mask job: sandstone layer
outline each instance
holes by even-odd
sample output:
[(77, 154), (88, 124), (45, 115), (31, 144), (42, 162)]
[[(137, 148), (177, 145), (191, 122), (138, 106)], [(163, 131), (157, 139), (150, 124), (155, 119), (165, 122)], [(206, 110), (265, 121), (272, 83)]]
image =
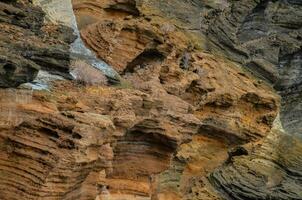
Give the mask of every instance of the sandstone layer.
[[(301, 131), (301, 86), (300, 82), (301, 68), (301, 19), (301, 3), (297, 1), (233, 1), (125, 0), (73, 0), (74, 9), (83, 40), (100, 58), (112, 66), (123, 79), (118, 86), (85, 86), (69, 80), (53, 82), (51, 91), (32, 91), (17, 89), (0, 89), (0, 200), (26, 199), (39, 200), (98, 199), (193, 200), (302, 199), (301, 161), (302, 141), (299, 135)], [(30, 7), (40, 13), (39, 26), (23, 28), (24, 18), (11, 20), (3, 10), (5, 20), (2, 24), (10, 31), (19, 30), (32, 32), (18, 37), (16, 31), (11, 33), (16, 39), (6, 42), (6, 47), (11, 43), (33, 46), (40, 51), (32, 51), (11, 46), (8, 52), (14, 65), (27, 72), (27, 76), (34, 77), (39, 67), (55, 74), (68, 74), (69, 62), (68, 48), (73, 38), (69, 28), (58, 25), (42, 23), (44, 12), (24, 0), (23, 4), (1, 3), (10, 8), (25, 12)], [(18, 74), (5, 71), (0, 78), (1, 87), (13, 87), (24, 81)], [(7, 81), (8, 74), (15, 80), (13, 85)], [(0, 31), (1, 44), (6, 36)], [(28, 68), (34, 67), (35, 71), (28, 73)], [(277, 36), (272, 40), (271, 32)]]
[[(196, 51), (207, 51), (214, 55), (215, 62), (221, 56), (241, 64), (246, 70), (262, 80), (275, 88), (282, 97), (280, 116), (281, 123), (280, 128), (271, 132), (269, 137), (260, 142), (257, 147), (251, 148), (250, 152), (241, 148), (230, 151), (231, 158), (233, 154), (237, 157), (228, 160), (210, 176), (210, 181), (222, 194), (223, 198), (236, 199), (301, 199), (302, 195), (300, 191), (301, 184), (298, 173), (301, 159), (300, 155), (301, 109), (301, 37), (302, 33), (301, 16), (301, 1), (254, 1), (250, 0), (238, 1), (192, 1), (188, 2), (174, 1), (142, 1), (138, 0), (110, 1), (88, 1), (74, 0), (74, 7), (82, 34), (87, 44), (98, 53), (99, 57), (105, 60), (122, 73), (137, 86), (138, 79), (142, 82), (153, 78), (157, 70), (149, 71), (158, 65), (160, 83), (168, 93), (180, 97), (192, 105), (201, 104), (202, 109), (201, 114), (207, 117), (213, 115), (213, 110), (204, 109), (204, 100), (220, 90), (235, 92), (237, 84), (232, 85), (233, 75), (229, 80), (226, 71), (213, 70), (214, 74), (210, 75), (205, 66), (205, 61), (201, 61), (202, 70), (196, 68)], [(198, 86), (198, 90), (194, 89), (202, 98), (186, 94), (193, 90), (184, 87), (185, 81), (192, 80), (192, 76), (184, 75), (189, 73), (183, 71), (191, 71), (200, 74), (207, 74), (193, 81), (190, 86)], [(232, 100), (232, 95), (223, 95), (216, 99), (214, 105), (224, 107), (223, 113), (237, 113), (232, 110), (226, 109)], [(218, 84), (213, 91), (204, 81), (205, 77)], [(212, 127), (219, 127), (217, 121), (221, 115), (220, 111), (218, 116), (213, 117), (215, 122)], [(265, 119), (272, 122), (275, 117), (269, 117)], [(252, 95), (248, 94), (248, 99), (255, 99)], [(217, 134), (210, 132), (210, 138)], [(241, 107), (236, 103), (236, 110)], [(222, 103), (217, 99), (224, 99)], [(205, 105), (212, 105), (208, 101)], [(222, 130), (229, 130), (225, 126)], [(258, 129), (255, 134), (260, 133)]]

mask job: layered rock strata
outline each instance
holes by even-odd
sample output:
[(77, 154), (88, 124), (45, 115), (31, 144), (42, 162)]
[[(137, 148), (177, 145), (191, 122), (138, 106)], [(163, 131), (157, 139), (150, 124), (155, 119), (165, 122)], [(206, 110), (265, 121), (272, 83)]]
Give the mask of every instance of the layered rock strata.
[(69, 28), (62, 26), (50, 24), (44, 24), (44, 12), (38, 7), (36, 7), (26, 1), (18, 3), (8, 3), (0, 2), (0, 22), (1, 30), (0, 34), (1, 68), (1, 87), (15, 87), (23, 83), (32, 81), (36, 76), (39, 70), (40, 69), (48, 71), (51, 73), (60, 75), (69, 78), (69, 45), (74, 39), (73, 33)]
[[(255, 54), (251, 47), (242, 51), (243, 40), (253, 40), (246, 43), (257, 45), (253, 30), (266, 21), (259, 16), (271, 16), (276, 6), (289, 14), (289, 9), (298, 14), (294, 18), (288, 17), (283, 19), (274, 17), (278, 22), (266, 26), (269, 34), (274, 30), (278, 36), (285, 31), (299, 31), (299, 1), (286, 1), (218, 1), (106, 0), (89, 1), (73, 0), (74, 8), (83, 40), (100, 57), (118, 71), (123, 79), (120, 85), (114, 87), (102, 86), (84, 86), (67, 80), (54, 82), (51, 91), (0, 90), (1, 123), (0, 128), (0, 199), (31, 199), (35, 200), (82, 199), (154, 199), (163, 200), (198, 199), (203, 200), (240, 199), (301, 199), (301, 153), (299, 98), (300, 53), (294, 49), (297, 42), (279, 44), (282, 48), (295, 53), (279, 57), (279, 66), (268, 58), (275, 47), (272, 43), (260, 42), (269, 45), (260, 50), (263, 54)], [(259, 67), (253, 68), (249, 63), (252, 58), (270, 61), (269, 76)], [(58, 34), (57, 29), (47, 28), (47, 37), (65, 41), (63, 46), (69, 43), (65, 34)], [(233, 33), (240, 27), (243, 35)], [(62, 72), (57, 68), (53, 68), (55, 73)], [(4, 4), (16, 7), (20, 4)], [(7, 21), (10, 27), (15, 22)], [(38, 60), (31, 60), (40, 66)], [(277, 94), (276, 90), (280, 91), (281, 97)], [(277, 24), (285, 29), (280, 29)]]
[[(163, 28), (132, 18), (123, 21), (106, 21), (98, 25), (104, 28), (98, 37), (110, 44), (111, 48), (107, 52), (109, 57), (102, 57), (119, 71), (126, 81), (118, 88), (94, 87), (79, 87), (68, 82), (59, 82), (51, 92), (35, 92), (31, 103), (17, 105), (18, 113), (25, 113), (19, 122), (3, 128), (2, 135), (7, 166), (28, 166), (25, 162), (31, 162), (30, 169), (14, 168), (14, 173), (6, 168), (2, 170), (4, 175), (3, 186), (12, 180), (18, 180), (19, 187), (13, 186), (3, 193), (3, 198), (17, 198), (24, 194), (29, 199), (94, 199), (100, 189), (106, 187), (112, 199), (126, 198), (157, 199), (218, 199), (222, 198), (206, 177), (228, 159), (228, 149), (236, 146), (258, 141), (268, 134), (279, 108), (279, 99), (270, 86), (256, 79), (238, 65), (226, 59), (197, 51), (190, 46), (191, 38), (181, 31), (168, 24)], [(25, 173), (39, 178), (40, 182), (31, 178), (15, 175)], [(118, 56), (111, 60), (109, 56)], [(39, 152), (44, 152), (42, 158)], [(18, 158), (16, 162), (10, 159)], [(88, 41), (89, 37), (82, 37)]]
[[(81, 60), (81, 61), (86, 63), (92, 67), (94, 67), (101, 71), (113, 82), (119, 82), (119, 75), (107, 64), (101, 60), (97, 58), (93, 51), (87, 48), (81, 39), (75, 15), (74, 14), (72, 5), (71, 0), (50, 0), (46, 1), (40, 0), (34, 0), (34, 4), (42, 8), (46, 15), (46, 19), (50, 22), (56, 24), (66, 27), (72, 30), (76, 38), (70, 46), (70, 53), (72, 60), (77, 61)], [(72, 75), (75, 76), (75, 74), (70, 70)]]
[[(239, 144), (245, 143), (251, 140), (258, 140), (262, 137), (246, 130), (257, 128), (265, 136), (270, 128), (269, 124), (257, 121), (268, 114), (276, 115), (277, 99), (273, 94), (257, 93), (261, 101), (268, 101), (266, 105), (270, 105), (270, 101), (276, 102), (272, 104), (273, 108), (259, 107), (256, 119), (249, 119), (256, 127), (248, 123), (238, 109), (237, 117), (242, 118), (242, 123), (238, 126), (232, 124), (232, 116), (222, 115), (218, 118), (207, 119), (193, 106), (179, 97), (169, 94), (162, 89), (161, 93), (145, 92), (132, 89), (105, 88), (93, 87), (88, 88), (75, 86), (65, 81), (59, 83), (51, 92), (34, 92), (32, 99), (25, 102), (15, 102), (15, 113), (18, 113), (18, 120), (2, 125), (1, 132), (2, 155), (1, 160), (1, 199), (16, 199), (20, 198), (33, 199), (93, 199), (97, 194), (98, 187), (107, 186), (112, 199), (127, 198), (132, 200), (135, 196), (146, 199), (155, 198), (161, 199), (176, 198), (180, 199), (185, 198), (190, 199), (200, 195), (210, 199), (216, 195), (205, 177), (208, 172), (214, 169), (227, 159), (227, 148)], [(220, 113), (223, 108), (214, 104), (220, 104), (222, 100), (212, 100), (208, 108), (214, 113)], [(194, 187), (198, 191), (202, 189), (203, 193), (191, 193), (190, 187)], [(246, 108), (257, 104), (245, 102)], [(4, 98), (2, 102), (13, 101)], [(239, 97), (237, 105), (242, 101)]]
[[(264, 81), (258, 80), (256, 84), (270, 83), (281, 95), (282, 99), (280, 115), (281, 126), (272, 130), (269, 136), (257, 145), (251, 143), (229, 151), (229, 158), (220, 163), (226, 162), (209, 176), (210, 183), (220, 192), (222, 197), (228, 199), (301, 199), (299, 172), (301, 159), (299, 155), (301, 140), (299, 135), (301, 128), (300, 104), (301, 44), (301, 3), (297, 1), (197, 1), (186, 2), (174, 1), (92, 1), (74, 0), (74, 7), (85, 43), (98, 53), (99, 57), (107, 61), (119, 71), (139, 89), (149, 92), (153, 90), (145, 86), (146, 82), (152, 82), (155, 89), (154, 74), (159, 73), (159, 82), (166, 92), (179, 97), (195, 107), (205, 118), (206, 123), (201, 126), (207, 137), (223, 140), (228, 144), (243, 144), (254, 140), (247, 135), (246, 140), (236, 134), (220, 137), (222, 132), (228, 133), (232, 129), (220, 125), (219, 119), (222, 113), (207, 108), (209, 106), (222, 107), (224, 115), (226, 112), (237, 113), (231, 109), (233, 100), (232, 95), (226, 94), (216, 96), (220, 89), (226, 91), (228, 86), (235, 93), (236, 89), (228, 78), (230, 74), (215, 68), (212, 75), (207, 69), (208, 59), (195, 53), (200, 50), (208, 51), (215, 55), (214, 61), (218, 60), (219, 55), (240, 63), (250, 72)], [(254, 94), (246, 94), (243, 98), (260, 103), (255, 107), (263, 107)], [(274, 117), (268, 115), (262, 120), (270, 123), (274, 122)], [(206, 83), (210, 78), (212, 83), (218, 83), (214, 89)], [(200, 76), (196, 80), (187, 71), (196, 73)], [(206, 101), (214, 93), (214, 103)], [(203, 195), (205, 191), (201, 190), (199, 199), (207, 199)], [(184, 86), (188, 80), (193, 80), (188, 88)], [(196, 63), (200, 63), (202, 69), (195, 68)], [(214, 128), (216, 132), (206, 130), (210, 127)], [(260, 134), (259, 130), (254, 130), (255, 135)], [(171, 177), (175, 176), (175, 172), (167, 175)], [(238, 103), (235, 109), (241, 109)], [(256, 114), (246, 114), (252, 117)], [(171, 192), (177, 191), (174, 187)], [(219, 113), (213, 117), (214, 112)], [(237, 118), (233, 123), (238, 123)], [(212, 62), (211, 67), (216, 66)]]

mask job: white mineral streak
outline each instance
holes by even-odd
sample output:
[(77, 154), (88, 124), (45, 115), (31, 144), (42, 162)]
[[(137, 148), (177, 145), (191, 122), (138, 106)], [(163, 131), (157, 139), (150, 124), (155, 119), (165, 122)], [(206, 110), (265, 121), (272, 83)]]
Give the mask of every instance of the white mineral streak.
[(272, 129), (272, 131), (275, 130), (285, 133), (285, 131), (283, 127), (282, 123), (280, 119), (280, 115), (279, 113), (274, 121)]
[(70, 51), (73, 59), (80, 59), (100, 70), (105, 74), (110, 77), (115, 79), (118, 78), (118, 75), (109, 65), (97, 58), (95, 54), (89, 49), (85, 46), (80, 36), (80, 33), (77, 25), (76, 18), (74, 14), (71, 0), (34, 0), (34, 3), (39, 6), (45, 11), (47, 15), (46, 19), (51, 21), (53, 23), (61, 24), (72, 28), (77, 36), (77, 39), (71, 45)]
[(40, 70), (37, 76), (33, 82), (29, 83), (22, 84), (22, 85), (18, 87), (23, 88), (27, 88), (35, 90), (49, 90), (49, 85), (52, 81), (59, 80), (64, 80), (64, 78), (58, 75), (54, 75), (47, 72), (48, 71)]

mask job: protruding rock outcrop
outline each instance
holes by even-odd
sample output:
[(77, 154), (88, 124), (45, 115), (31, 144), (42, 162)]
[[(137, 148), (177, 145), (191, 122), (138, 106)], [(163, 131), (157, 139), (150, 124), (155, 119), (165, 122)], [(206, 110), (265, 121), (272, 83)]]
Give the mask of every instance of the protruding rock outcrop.
[[(134, 0), (73, 0), (74, 8), (83, 40), (101, 59), (107, 62), (119, 73), (123, 80), (118, 86), (86, 86), (67, 80), (55, 81), (50, 91), (13, 91), (6, 89), (0, 91), (0, 123), (0, 141), (0, 199), (66, 200), (71, 199), (126, 199), (161, 200), (284, 199), (301, 199), (301, 141), (299, 137), (300, 125), (300, 50), (294, 46), (298, 45), (300, 6), (299, 1), (206, 1), (152, 0), (148, 1)], [(2, 40), (6, 47), (11, 43), (15, 54), (28, 61), (21, 64), (30, 63), (27, 67), (38, 65), (51, 73), (65, 75), (69, 67), (69, 45), (73, 40), (72, 29), (59, 25), (47, 24), (22, 28), (10, 18), (3, 25), (13, 36), (13, 42)], [(4, 4), (10, 6), (25, 9), (24, 4)], [(286, 17), (281, 18), (277, 10), (287, 13)], [(276, 32), (276, 39), (270, 37), (272, 32)], [(34, 8), (44, 13), (29, 3), (27, 8)], [(296, 15), (291, 19), (290, 8)], [(17, 67), (20, 62), (12, 58)], [(33, 44), (28, 50), (22, 47)], [(275, 89), (280, 90), (281, 99)], [(20, 28), (22, 35), (16, 34)], [(259, 63), (257, 67), (250, 63)]]
[(69, 51), (69, 44), (75, 39), (71, 30), (63, 26), (43, 23), (45, 15), (41, 8), (33, 6), (33, 5), (26, 1), (21, 3), (11, 2), (13, 3), (6, 3), (0, 2), (0, 50), (2, 55), (1, 60), (1, 87), (15, 87), (23, 83), (33, 81), (37, 74), (39, 69), (46, 70), (53, 74), (57, 74), (70, 79), (69, 70), (69, 62), (70, 58)]
[[(269, 198), (298, 199), (302, 196), (299, 192), (301, 184), (297, 184), (290, 169), (299, 164), (300, 141), (299, 137), (287, 135), (288, 133), (298, 135), (300, 130), (300, 94), (301, 42), (301, 4), (297, 1), (214, 1), (193, 1), (189, 2), (152, 0), (147, 2), (138, 0), (128, 1), (88, 1), (74, 0), (74, 5), (82, 35), (85, 41), (100, 57), (108, 62), (138, 89), (145, 92), (163, 97), (163, 93), (178, 97), (189, 104), (192, 114), (201, 121), (197, 132), (203, 136), (220, 142), (229, 148), (235, 145), (243, 145), (233, 152), (228, 159), (223, 153), (215, 156), (225, 159), (215, 166), (222, 166), (216, 170), (208, 170), (210, 184), (206, 181), (206, 176), (199, 171), (201, 185), (196, 177), (190, 183), (194, 185), (189, 193), (184, 188), (171, 186), (180, 183), (186, 171), (181, 170), (184, 163), (174, 159), (170, 168), (163, 173), (164, 180), (156, 188), (163, 188), (156, 198), (218, 199), (211, 192), (211, 183), (220, 193), (223, 198), (238, 199), (264, 199)], [(278, 100), (270, 97), (266, 83), (272, 84), (275, 89), (280, 91), (282, 102), (280, 117), (285, 133), (275, 130), (263, 141), (252, 143), (266, 136), (272, 126), (275, 116), (271, 111), (276, 109)], [(284, 148), (291, 152), (291, 161), (282, 159), (283, 155), (279, 155)], [(228, 58), (241, 64), (248, 71), (242, 71), (232, 65)], [(198, 150), (195, 139), (187, 145)], [(249, 71), (261, 79), (254, 78), (249, 82)], [(200, 50), (207, 50), (216, 56), (196, 52)], [(281, 175), (274, 181), (272, 170)], [(290, 148), (280, 144), (293, 143), (297, 144)], [(202, 159), (202, 152), (192, 160)], [(170, 181), (169, 177), (178, 177)], [(262, 87), (266, 92), (260, 92)], [(248, 174), (252, 171), (253, 175)]]

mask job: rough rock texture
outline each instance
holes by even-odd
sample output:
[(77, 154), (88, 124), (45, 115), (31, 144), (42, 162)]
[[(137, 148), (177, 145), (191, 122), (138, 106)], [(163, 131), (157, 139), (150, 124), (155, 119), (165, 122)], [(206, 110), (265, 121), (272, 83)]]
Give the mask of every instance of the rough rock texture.
[[(0, 199), (66, 200), (71, 199), (124, 199), (161, 200), (284, 199), (302, 199), (301, 164), (302, 143), (299, 135), (301, 120), (300, 80), (301, 70), (301, 51), (294, 45), (300, 45), (296, 40), (290, 43), (293, 32), (300, 34), (300, 1), (234, 1), (124, 0), (73, 0), (74, 6), (83, 40), (101, 58), (117, 70), (123, 79), (122, 83), (114, 87), (98, 86), (83, 86), (70, 81), (56, 81), (50, 91), (33, 91), (4, 89), (0, 91)], [(22, 55), (40, 65), (44, 60), (40, 56), (56, 60), (57, 51), (48, 50), (42, 53), (26, 50)], [(277, 55), (275, 46), (264, 33), (263, 40), (258, 41), (261, 28), (267, 28), (267, 34), (275, 33), (279, 42), (284, 40)], [(46, 25), (47, 34), (50, 38), (59, 35), (57, 40), (64, 40), (63, 47), (68, 42), (58, 29)], [(62, 73), (61, 67), (53, 67), (53, 73)], [(280, 17), (276, 8), (289, 16)], [(263, 63), (258, 67), (249, 63)], [(280, 91), (281, 97), (277, 94), (276, 90)]]
[(213, 42), (215, 50), (220, 51), (233, 59), (241, 62), (255, 73), (273, 83), (279, 80), (280, 72), (284, 58), (299, 53), (302, 43), (301, 39), (302, 31), (302, 23), (301, 2), (297, 1), (255, 1), (245, 0), (236, 3), (223, 11), (212, 23), (207, 32), (209, 39)]
[(6, 3), (0, 2), (0, 36), (1, 66), (0, 64), (1, 87), (15, 87), (23, 83), (32, 81), (35, 77), (39, 69), (46, 70), (54, 74), (58, 74), (69, 78), (69, 43), (71, 43), (74, 38), (72, 30), (62, 26), (49, 24), (44, 24), (44, 13), (40, 8), (32, 6), (32, 5), (25, 1), (22, 3)]
[(0, 53), (1, 51), (0, 62), (0, 86), (3, 87), (16, 87), (23, 83), (28, 82), (33, 80), (37, 74), (39, 69), (40, 69), (39, 66), (32, 62), (27, 60), (20, 56), (13, 54), (10, 53), (9, 50), (1, 48)]
[[(158, 90), (159, 86), (155, 84), (157, 76), (162, 87), (168, 94), (177, 96), (193, 106), (194, 113), (203, 121), (200, 129), (207, 138), (213, 138), (226, 144), (249, 144), (228, 151), (229, 158), (219, 162), (221, 166), (212, 173), (208, 171), (210, 183), (220, 192), (220, 196), (227, 199), (302, 199), (300, 174), (301, 166), (301, 140), (299, 135), (301, 131), (301, 62), (302, 10), (300, 1), (255, 1), (251, 0), (237, 1), (160, 1), (123, 0), (89, 1), (74, 0), (74, 7), (82, 34), (87, 45), (97, 52), (99, 56), (121, 72), (137, 88), (148, 92)], [(282, 99), (280, 115), (281, 124), (279, 128), (274, 129), (267, 138), (260, 142), (249, 143), (265, 136), (251, 126), (245, 128), (242, 122), (251, 122), (249, 118), (236, 118), (238, 112), (248, 117), (256, 116), (253, 109), (242, 108), (252, 101), (257, 111), (259, 107), (272, 108), (267, 100), (260, 100), (253, 92), (239, 95), (236, 86), (243, 85), (235, 80), (245, 78), (247, 72), (233, 72), (231, 67), (216, 63), (219, 56), (225, 57), (223, 63), (228, 63), (227, 58), (239, 63), (254, 75), (271, 84), (281, 95)], [(207, 191), (199, 188), (210, 188), (197, 183), (198, 178), (194, 177), (196, 187), (189, 186), (193, 195), (187, 199), (216, 199), (210, 195), (206, 197)], [(271, 125), (274, 120), (274, 116), (269, 114), (257, 120)], [(165, 173), (165, 178), (174, 178), (177, 173), (182, 177), (186, 176), (184, 171)], [(177, 190), (171, 186), (169, 196), (161, 196), (167, 200)], [(199, 50), (212, 52), (213, 56), (197, 53)], [(254, 86), (263, 85), (263, 81), (255, 79)], [(181, 169), (179, 164), (171, 162), (174, 168)], [(202, 157), (203, 153), (211, 154), (203, 150), (196, 157)], [(153, 82), (151, 87), (145, 86), (146, 82)], [(200, 173), (196, 173), (204, 180), (205, 176)], [(243, 128), (240, 132), (235, 126)], [(243, 87), (250, 88), (245, 82)], [(191, 149), (199, 149), (192, 145)], [(180, 197), (175, 194), (172, 198)], [(185, 195), (180, 198), (189, 197)]]
[(292, 199), (300, 200), (302, 196), (301, 187), (302, 182), (301, 169), (301, 138), (291, 136), (274, 130), (266, 139), (262, 145), (254, 150), (250, 155), (245, 155), (237, 157), (233, 157), (231, 161), (221, 168), (216, 170), (210, 177), (211, 182), (221, 191), (225, 198), (232, 199), (264, 199), (285, 199), (283, 200)]
[[(264, 136), (268, 133), (270, 125), (257, 121), (259, 117), (276, 114), (276, 102), (272, 104), (274, 108), (259, 107), (254, 119), (248, 120), (255, 123), (256, 127), (249, 123), (245, 123), (244, 116), (238, 112), (238, 117), (243, 119), (239, 126), (233, 125), (231, 116), (220, 116), (220, 119), (205, 119), (195, 107), (179, 97), (169, 94), (163, 89), (158, 88), (156, 92), (144, 92), (133, 89), (123, 89), (92, 87), (79, 87), (67, 82), (59, 82), (52, 92), (34, 92), (33, 97), (25, 101), (31, 94), (13, 91), (2, 90), (1, 105), (11, 117), (6, 123), (1, 125), (1, 166), (0, 195), (1, 199), (17, 199), (21, 197), (28, 199), (93, 199), (97, 194), (97, 186), (108, 186), (112, 198), (125, 198), (132, 199), (136, 195), (142, 198), (148, 199), (152, 196), (159, 199), (182, 198), (190, 199), (199, 194), (192, 194), (190, 187), (194, 185), (197, 191), (202, 189), (201, 198), (212, 199), (215, 195), (208, 183), (204, 176), (227, 159), (227, 147), (251, 140), (258, 140), (262, 135), (255, 135), (247, 130), (257, 128)], [(212, 105), (203, 107), (219, 112), (223, 109), (236, 109), (231, 104), (229, 108), (222, 108), (214, 102), (221, 103), (221, 100), (211, 100)], [(266, 94), (269, 90), (263, 90), (263, 94), (256, 92), (261, 101), (277, 101), (276, 96)], [(247, 102), (242, 105), (247, 109), (256, 105), (252, 102)], [(244, 100), (237, 99), (239, 105)], [(215, 127), (210, 123), (218, 123)], [(155, 85), (152, 81), (148, 86)], [(246, 82), (252, 81), (247, 77)], [(224, 141), (224, 137), (231, 140)]]
[[(219, 199), (223, 198), (208, 181), (208, 175), (228, 160), (228, 149), (260, 140), (269, 133), (279, 108), (279, 98), (271, 87), (252, 76), (238, 65), (224, 58), (198, 51), (192, 46), (191, 37), (167, 22), (165, 26), (159, 25), (163, 21), (153, 24), (144, 19), (136, 18), (137, 12), (131, 1), (121, 1), (116, 5), (109, 6), (109, 11), (114, 13), (110, 19), (111, 14), (98, 23), (83, 30), (83, 39), (106, 61), (118, 70), (125, 80), (118, 88), (94, 87), (79, 87), (68, 82), (58, 82), (51, 92), (35, 92), (31, 103), (16, 104), (15, 113), (20, 113), (18, 119), (4, 127), (1, 135), (4, 145), (3, 155), (5, 159), (2, 170), (4, 178), (1, 183), (2, 188), (12, 180), (17, 180), (14, 186), (3, 192), (3, 198), (13, 199), (25, 195), (29, 199), (94, 199), (101, 190), (106, 186), (111, 199), (132, 199), (136, 197), (142, 199)], [(28, 166), (28, 169), (15, 167), (10, 169), (4, 167), (8, 166)], [(124, 15), (130, 12), (133, 16), (123, 20)], [(17, 176), (24, 173), (28, 176)]]
[[(132, 18), (140, 19), (146, 25), (148, 20), (150, 24), (159, 26), (167, 31), (173, 31), (175, 27), (185, 32), (196, 40), (193, 44), (207, 50), (221, 54), (241, 63), (248, 68), (254, 73), (274, 83), (279, 80), (279, 76), (283, 76), (281, 68), (284, 59), (301, 53), (302, 18), (300, 1), (282, 1), (258, 0), (228, 1), (224, 0), (212, 1), (196, 1), (184, 2), (175, 0), (167, 1), (156, 0), (146, 1), (139, 0), (105, 1), (88, 1), (74, 0), (75, 10), (79, 19), (79, 27), (83, 29), (83, 37), (87, 36), (89, 38), (87, 44), (97, 51), (102, 49), (102, 36), (96, 40), (92, 39), (93, 34), (104, 34), (100, 26), (107, 19), (117, 21)], [(105, 57), (103, 54), (99, 57)]]

